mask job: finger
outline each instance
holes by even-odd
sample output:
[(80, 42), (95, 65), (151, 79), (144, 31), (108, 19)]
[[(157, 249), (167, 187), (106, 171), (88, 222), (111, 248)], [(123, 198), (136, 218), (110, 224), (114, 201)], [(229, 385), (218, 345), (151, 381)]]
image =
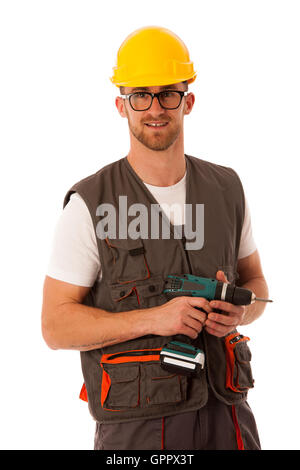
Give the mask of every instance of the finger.
[(190, 328), (193, 328), (197, 333), (198, 335), (200, 331), (201, 331), (203, 327), (203, 323), (206, 319), (203, 320), (203, 322), (193, 318), (189, 317), (189, 318), (185, 320), (184, 324)]
[(203, 323), (206, 321), (207, 317), (207, 313), (205, 312), (200, 311), (195, 309), (196, 308), (191, 308), (188, 313), (189, 313), (190, 317), (194, 318), (194, 319)]
[(222, 301), (217, 301), (215, 300), (210, 302), (210, 306), (213, 308), (215, 308), (226, 311), (226, 312), (233, 313), (241, 315), (244, 313), (245, 307), (243, 306), (237, 306), (232, 304), (228, 302)]
[(218, 323), (210, 320), (207, 320), (205, 326), (221, 334), (221, 335), (225, 335), (227, 332), (229, 327)]
[(229, 282), (224, 272), (220, 270), (218, 270), (216, 274), (216, 278), (217, 280), (222, 282), (229, 283)]
[(207, 319), (223, 325), (228, 326), (232, 325), (233, 326), (237, 326), (239, 323), (239, 318), (241, 317), (237, 317), (234, 315), (231, 316), (214, 313), (209, 313)]
[(204, 309), (208, 312), (212, 312), (213, 309), (212, 308), (208, 300), (202, 297), (186, 297), (187, 300), (190, 306), (194, 307), (199, 308), (199, 307)]
[(190, 326), (184, 325), (181, 330), (180, 333), (193, 339), (196, 339), (198, 336), (199, 332), (193, 328), (188, 327)]

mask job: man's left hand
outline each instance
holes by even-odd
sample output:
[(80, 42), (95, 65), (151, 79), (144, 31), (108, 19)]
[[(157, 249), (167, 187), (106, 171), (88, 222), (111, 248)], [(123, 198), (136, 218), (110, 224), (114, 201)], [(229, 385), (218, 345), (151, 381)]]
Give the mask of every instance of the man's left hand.
[[(236, 306), (228, 302), (216, 300), (210, 301), (211, 308), (222, 310), (225, 314), (215, 313), (213, 312), (208, 314), (207, 319), (205, 323), (205, 329), (208, 333), (218, 337), (222, 337), (225, 336), (235, 329), (238, 325), (242, 324), (246, 311), (246, 306)], [(223, 271), (218, 271), (215, 278), (219, 281), (229, 283)]]

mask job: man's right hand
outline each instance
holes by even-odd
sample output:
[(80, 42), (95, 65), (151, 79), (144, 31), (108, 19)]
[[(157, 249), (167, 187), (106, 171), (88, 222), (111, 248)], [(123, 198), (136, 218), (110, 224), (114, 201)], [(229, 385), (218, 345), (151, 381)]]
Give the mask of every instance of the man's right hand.
[[(186, 335), (195, 340), (204, 326), (208, 313), (212, 312), (213, 310), (206, 299), (201, 297), (189, 297), (183, 296), (181, 297), (177, 297), (158, 307), (153, 307), (152, 318), (153, 322), (152, 329), (154, 334), (162, 336), (170, 336), (180, 334)], [(203, 312), (194, 307), (203, 308), (207, 313)]]
[(172, 336), (178, 334), (186, 335), (194, 339), (198, 336), (208, 315), (193, 307), (201, 307), (208, 313), (213, 312), (206, 299), (193, 297), (177, 297), (167, 302), (161, 306), (115, 313), (108, 312), (99, 308), (88, 306), (82, 303), (90, 288), (71, 284), (46, 276), (44, 286), (44, 290), (42, 314), (42, 329), (44, 338), (49, 347), (53, 349), (65, 349), (85, 351), (101, 348), (151, 334), (166, 336)]

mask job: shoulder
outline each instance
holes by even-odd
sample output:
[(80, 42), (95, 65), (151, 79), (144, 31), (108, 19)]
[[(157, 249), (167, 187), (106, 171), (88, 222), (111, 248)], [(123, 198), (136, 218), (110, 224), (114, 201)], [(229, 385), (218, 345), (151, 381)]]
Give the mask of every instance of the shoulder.
[(193, 170), (199, 173), (204, 178), (212, 178), (217, 181), (221, 181), (221, 180), (225, 181), (227, 180), (229, 184), (235, 182), (241, 183), (238, 175), (236, 171), (230, 167), (225, 166), (218, 164), (192, 156), (186, 155), (187, 158), (193, 168)]
[(72, 188), (77, 188), (82, 187), (95, 183), (100, 179), (107, 176), (111, 173), (117, 172), (120, 171), (124, 161), (124, 158), (122, 158), (118, 160), (106, 165), (100, 169), (96, 172), (82, 179), (73, 185)]
[(204, 175), (207, 174), (213, 174), (217, 176), (220, 175), (220, 177), (225, 177), (234, 178), (238, 177), (237, 173), (236, 172), (233, 168), (208, 161), (209, 160), (204, 160), (200, 158), (191, 156), (192, 155), (186, 155), (187, 158), (192, 166), (199, 171), (202, 171)]
[(72, 186), (67, 192), (63, 204), (63, 208), (68, 203), (72, 194), (78, 193), (87, 205), (87, 200), (89, 199), (88, 195), (95, 193), (99, 190), (103, 182), (109, 182), (109, 179), (114, 178), (114, 174), (115, 175), (122, 172), (122, 168), (124, 163), (124, 157), (107, 165), (106, 165), (100, 169), (96, 172), (85, 177), (72, 185)]

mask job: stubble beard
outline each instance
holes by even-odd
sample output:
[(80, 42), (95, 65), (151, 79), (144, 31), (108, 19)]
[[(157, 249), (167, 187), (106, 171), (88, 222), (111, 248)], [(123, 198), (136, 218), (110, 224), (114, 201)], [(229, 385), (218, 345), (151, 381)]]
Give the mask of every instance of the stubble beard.
[[(178, 137), (180, 133), (180, 126), (179, 124), (172, 128), (169, 120), (168, 122), (168, 127), (170, 127), (166, 133), (164, 129), (161, 130), (163, 131), (150, 129), (148, 133), (144, 122), (140, 123), (140, 127), (134, 126), (130, 120), (130, 118), (127, 114), (128, 120), (128, 125), (131, 132), (136, 139), (146, 147), (151, 150), (158, 151), (162, 151), (166, 150), (175, 142)], [(166, 121), (166, 118), (162, 118), (162, 121)]]

